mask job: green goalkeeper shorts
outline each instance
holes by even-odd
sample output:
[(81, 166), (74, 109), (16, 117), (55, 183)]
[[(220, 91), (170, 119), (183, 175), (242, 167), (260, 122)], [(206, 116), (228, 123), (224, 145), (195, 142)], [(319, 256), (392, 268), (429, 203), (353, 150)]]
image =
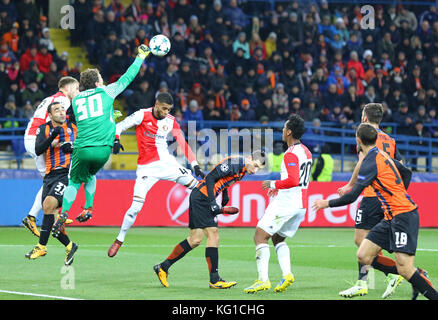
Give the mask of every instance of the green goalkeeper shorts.
[(91, 147), (73, 148), (72, 162), (69, 174), (69, 179), (75, 183), (86, 183), (90, 181), (105, 164), (108, 160), (110, 156), (112, 150), (110, 146), (89, 146)]

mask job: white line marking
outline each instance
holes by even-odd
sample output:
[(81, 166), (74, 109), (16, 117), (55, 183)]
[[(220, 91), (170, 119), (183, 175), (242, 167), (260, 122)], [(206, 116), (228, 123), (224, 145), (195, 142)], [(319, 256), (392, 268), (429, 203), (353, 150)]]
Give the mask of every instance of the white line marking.
[(67, 297), (55, 296), (48, 295), (42, 294), (38, 294), (23, 292), (19, 292), (4, 290), (0, 290), (0, 293), (4, 293), (20, 295), (31, 296), (37, 297), (50, 298), (64, 300), (83, 300), (83, 299)]

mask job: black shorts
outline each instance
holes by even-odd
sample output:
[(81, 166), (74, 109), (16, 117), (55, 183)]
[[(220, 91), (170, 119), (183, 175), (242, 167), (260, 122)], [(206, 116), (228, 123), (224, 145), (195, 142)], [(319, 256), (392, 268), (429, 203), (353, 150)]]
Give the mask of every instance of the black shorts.
[(419, 215), (416, 209), (415, 210), (394, 216), (392, 220), (383, 220), (374, 227), (368, 234), (366, 238), (379, 246), (389, 252), (403, 252), (411, 255), (415, 255), (417, 244), (419, 225)]
[(68, 184), (68, 169), (60, 169), (52, 171), (44, 177), (43, 182), (42, 203), (47, 196), (51, 196), (55, 197), (58, 201), (59, 207), (63, 206), (62, 205), (64, 191)]
[(355, 224), (355, 229), (361, 229), (370, 230), (376, 225), (384, 218), (384, 214), (380, 200), (376, 197), (363, 197), (360, 205), (356, 213)]
[(212, 213), (210, 208), (210, 204), (207, 197), (199, 191), (200, 190), (196, 188), (192, 190), (190, 195), (189, 218), (189, 228), (194, 229), (212, 227), (218, 227), (217, 219), (216, 215)]

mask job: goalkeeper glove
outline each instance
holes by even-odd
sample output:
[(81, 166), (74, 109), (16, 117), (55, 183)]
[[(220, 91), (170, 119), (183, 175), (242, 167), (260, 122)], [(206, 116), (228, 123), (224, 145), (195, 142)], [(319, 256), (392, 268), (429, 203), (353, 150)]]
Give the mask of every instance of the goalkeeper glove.
[(120, 151), (121, 148), (124, 152), (124, 148), (123, 146), (120, 142), (120, 139), (118, 138), (116, 138), (114, 142), (113, 150), (113, 154), (118, 154)]
[(121, 117), (123, 116), (121, 115), (123, 115), (121, 111), (117, 110), (114, 110), (113, 114), (114, 118), (114, 120), (116, 120)]
[(138, 47), (138, 53), (137, 57), (138, 57), (143, 60), (145, 60), (145, 59), (150, 53), (151, 52), (149, 47), (143, 44)]

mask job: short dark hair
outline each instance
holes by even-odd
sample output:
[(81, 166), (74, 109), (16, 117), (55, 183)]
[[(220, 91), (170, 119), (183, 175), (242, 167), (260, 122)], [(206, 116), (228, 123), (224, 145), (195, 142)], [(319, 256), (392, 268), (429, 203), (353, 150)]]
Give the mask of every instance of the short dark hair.
[(99, 72), (97, 68), (91, 69), (90, 68), (80, 73), (80, 90), (82, 91), (96, 88), (96, 87), (95, 83), (99, 81)]
[(364, 106), (364, 110), (365, 114), (368, 119), (368, 121), (375, 124), (379, 124), (381, 121), (383, 117), (383, 105), (379, 103), (369, 103)]
[(158, 94), (156, 98), (156, 102), (160, 103), (164, 103), (169, 105), (173, 105), (174, 103), (173, 99), (171, 94), (167, 92), (162, 92)]
[(74, 78), (70, 76), (65, 76), (60, 79), (58, 83), (58, 89), (60, 89), (68, 85), (78, 82), (77, 79)]
[(286, 127), (287, 129), (292, 131), (292, 135), (294, 139), (300, 139), (304, 133), (306, 129), (304, 120), (297, 114), (293, 114), (289, 116), (288, 121)]
[(367, 123), (363, 123), (361, 124), (360, 124), (356, 132), (356, 136), (360, 139), (365, 146), (370, 146), (375, 144), (377, 139), (378, 134), (377, 129), (373, 126)]
[(263, 167), (266, 163), (266, 155), (264, 150), (257, 150), (252, 153), (252, 159), (255, 161), (260, 161), (260, 162)]
[(52, 111), (52, 107), (55, 105), (61, 104), (61, 103), (56, 101), (51, 103), (50, 103), (47, 109), (48, 113), (50, 113), (51, 115)]

